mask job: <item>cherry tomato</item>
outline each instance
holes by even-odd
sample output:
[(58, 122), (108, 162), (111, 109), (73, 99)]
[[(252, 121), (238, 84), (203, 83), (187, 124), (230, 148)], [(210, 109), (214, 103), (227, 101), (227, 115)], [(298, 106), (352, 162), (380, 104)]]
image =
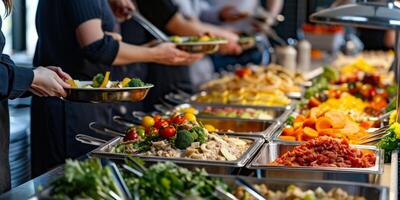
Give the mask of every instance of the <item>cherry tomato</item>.
[(147, 127), (145, 130), (146, 135), (148, 135), (157, 136), (159, 132), (159, 130), (157, 128), (153, 127)]
[(189, 120), (181, 115), (176, 115), (178, 116), (173, 117), (172, 122), (174, 124), (179, 125), (187, 122)]
[(124, 138), (124, 141), (128, 141), (137, 140), (139, 136), (138, 135), (135, 128), (131, 128), (126, 134)]
[(157, 122), (161, 120), (161, 116), (157, 114), (157, 116), (156, 114), (153, 118), (155, 122)]
[(176, 129), (174, 127), (170, 126), (162, 128), (161, 127), (159, 134), (160, 132), (160, 137), (167, 139), (174, 137), (176, 134)]
[(248, 76), (252, 74), (252, 70), (249, 68), (239, 68), (241, 69), (237, 69), (235, 72), (236, 75), (241, 78)]
[(308, 106), (310, 108), (316, 107), (320, 105), (321, 103), (319, 100), (314, 97), (313, 97), (309, 99)]
[(142, 120), (142, 125), (145, 127), (150, 127), (154, 126), (155, 122), (155, 120), (150, 116), (145, 116)]
[(196, 122), (196, 116), (194, 114), (190, 113), (187, 113), (183, 116), (186, 118), (190, 121), (192, 122)]
[(170, 124), (165, 120), (161, 120), (163, 119), (160, 120), (156, 122), (155, 123), (154, 127), (158, 129), (163, 128), (161, 127), (166, 127)]

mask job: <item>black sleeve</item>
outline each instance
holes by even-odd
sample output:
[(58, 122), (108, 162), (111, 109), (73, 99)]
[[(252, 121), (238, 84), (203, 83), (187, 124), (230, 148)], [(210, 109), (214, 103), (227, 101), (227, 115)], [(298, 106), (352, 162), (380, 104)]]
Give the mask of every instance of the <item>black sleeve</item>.
[(101, 1), (99, 0), (67, 0), (67, 7), (68, 13), (72, 23), (74, 29), (78, 28), (80, 24), (81, 24), (89, 20), (98, 18), (100, 19), (102, 15), (102, 8)]
[[(103, 14), (107, 11), (103, 7), (102, 1), (98, 0), (68, 0), (69, 9), (68, 9), (73, 26), (74, 29), (78, 28), (80, 24), (92, 19), (101, 19)], [(89, 60), (95, 63), (99, 63), (107, 65), (111, 65), (115, 59), (117, 55), (119, 48), (119, 43), (110, 36), (105, 35), (103, 38), (83, 48), (82, 49), (84, 56)], [(107, 2), (105, 5), (109, 6)]]
[(142, 15), (156, 26), (166, 32), (165, 27), (166, 25), (170, 20), (178, 11), (178, 7), (170, 0), (136, 0), (137, 5), (138, 9)]
[(105, 35), (102, 39), (95, 42), (87, 46), (82, 49), (84, 54), (86, 58), (94, 63), (99, 63), (107, 65), (112, 65), (112, 64), (116, 57), (118, 53), (119, 49), (119, 43), (110, 36), (109, 35)]
[(5, 55), (1, 55), (2, 59), (0, 62), (0, 100), (11, 99), (17, 98), (23, 94), (28, 90), (32, 83), (33, 79), (33, 72), (31, 69), (19, 67), (14, 66), (12, 61)]

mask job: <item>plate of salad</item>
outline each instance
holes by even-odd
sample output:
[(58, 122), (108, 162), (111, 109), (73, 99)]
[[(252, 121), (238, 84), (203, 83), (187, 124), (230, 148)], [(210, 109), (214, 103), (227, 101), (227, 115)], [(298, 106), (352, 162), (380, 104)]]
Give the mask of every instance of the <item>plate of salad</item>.
[(103, 103), (118, 102), (137, 102), (143, 100), (147, 95), (149, 91), (155, 85), (144, 83), (141, 79), (137, 78), (126, 77), (120, 81), (111, 81), (110, 76), (110, 72), (106, 72), (105, 74), (98, 74), (93, 77), (92, 81), (67, 80), (67, 83), (72, 87), (67, 90), (67, 96), (65, 100), (81, 102)]

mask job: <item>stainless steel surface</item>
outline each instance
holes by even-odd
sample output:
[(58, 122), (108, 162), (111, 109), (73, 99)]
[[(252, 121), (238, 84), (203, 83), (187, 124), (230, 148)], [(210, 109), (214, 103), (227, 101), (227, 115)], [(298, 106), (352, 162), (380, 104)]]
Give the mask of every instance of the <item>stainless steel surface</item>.
[(81, 134), (79, 134), (75, 136), (75, 139), (80, 142), (84, 144), (92, 145), (95, 146), (99, 146), (103, 144), (107, 143), (107, 141), (93, 137), (87, 135)]
[(235, 179), (237, 184), (242, 187), (249, 193), (254, 197), (259, 200), (266, 200), (266, 198), (255, 189), (252, 184), (249, 183), (245, 180), (239, 177), (238, 177)]
[[(197, 165), (213, 166), (228, 167), (242, 167), (246, 165), (254, 155), (264, 142), (263, 138), (258, 137), (240, 136), (239, 134), (235, 136), (241, 139), (253, 140), (253, 144), (249, 148), (238, 160), (234, 161), (227, 161), (205, 160), (198, 160), (186, 158), (172, 158), (152, 156), (146, 156), (137, 154), (133, 155), (142, 159), (145, 161), (155, 162), (162, 161), (170, 161), (175, 163)], [(111, 140), (107, 143), (101, 146), (90, 153), (91, 156), (102, 157), (116, 160), (125, 159), (133, 154), (112, 153), (111, 150), (122, 141), (122, 138), (118, 137)]]
[(125, 135), (126, 134), (122, 131), (117, 130), (114, 128), (95, 122), (91, 122), (89, 125), (89, 129), (94, 131), (95, 132), (106, 136), (117, 137), (124, 137)]
[(144, 28), (150, 33), (157, 39), (163, 42), (169, 42), (169, 37), (159, 29), (150, 22), (144, 17), (136, 10), (135, 12), (134, 10), (131, 14), (135, 21), (136, 21)]
[(379, 149), (374, 146), (352, 145), (351, 146), (358, 149), (371, 151), (375, 154), (376, 158), (375, 166), (370, 168), (350, 168), (328, 167), (319, 167), (287, 166), (279, 166), (270, 164), (275, 160), (281, 156), (285, 153), (292, 150), (296, 146), (301, 143), (291, 143), (279, 141), (264, 144), (262, 148), (247, 167), (251, 169), (281, 170), (296, 171), (300, 171), (305, 172), (309, 171), (316, 172), (321, 172), (342, 173), (346, 172), (356, 174), (383, 174), (383, 151)]
[(346, 25), (378, 29), (395, 29), (400, 30), (400, 10), (392, 1), (386, 3), (376, 2), (360, 2), (356, 4), (352, 4), (340, 6), (319, 11), (319, 12), (312, 14), (310, 18), (312, 22)]
[[(278, 191), (276, 190), (285, 191), (289, 185), (295, 185), (299, 187), (304, 190), (314, 190), (320, 187), (326, 191), (336, 188), (340, 188), (347, 192), (351, 195), (359, 196), (363, 196), (368, 199), (381, 200), (389, 200), (389, 192), (388, 188), (376, 185), (359, 183), (355, 182), (324, 180), (320, 180), (314, 181), (310, 180), (296, 179), (295, 181), (292, 179), (268, 179), (270, 178), (262, 179), (258, 179), (250, 177), (239, 177), (247, 182), (253, 184), (267, 184), (268, 189)], [(235, 177), (229, 176), (212, 176), (214, 177), (218, 177), (223, 179), (229, 186), (234, 187), (238, 186), (235, 182)]]
[[(142, 101), (147, 95), (149, 91), (155, 85), (151, 85), (143, 87), (137, 87), (115, 88), (74, 88), (66, 89), (67, 95), (66, 100), (73, 101), (82, 102), (101, 103), (124, 102), (135, 102)], [(92, 82), (84, 82), (80, 82), (85, 85), (86, 83), (90, 84)]]

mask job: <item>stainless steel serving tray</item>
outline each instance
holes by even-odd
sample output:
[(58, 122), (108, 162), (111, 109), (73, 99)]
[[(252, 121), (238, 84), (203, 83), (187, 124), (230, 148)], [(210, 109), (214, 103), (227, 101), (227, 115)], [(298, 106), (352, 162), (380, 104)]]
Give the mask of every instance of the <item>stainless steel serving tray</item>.
[[(242, 156), (238, 160), (234, 161), (226, 161), (204, 160), (200, 160), (185, 158), (172, 158), (152, 156), (134, 155), (133, 156), (143, 159), (145, 161), (153, 162), (166, 161), (170, 161), (175, 163), (184, 164), (196, 165), (209, 166), (214, 166), (237, 167), (242, 167), (246, 165), (263, 144), (265, 140), (260, 137), (251, 137), (243, 135), (238, 134), (229, 137), (237, 137), (243, 139), (252, 140), (254, 143), (250, 146), (248, 150), (244, 152)], [(103, 157), (116, 160), (124, 159), (133, 155), (129, 154), (114, 153), (110, 152), (114, 147), (120, 143), (123, 138), (117, 137), (102, 145), (90, 153), (90, 155), (99, 157)]]
[[(389, 188), (376, 185), (362, 183), (342, 181), (314, 180), (288, 179), (259, 179), (251, 177), (240, 177), (245, 180), (251, 184), (266, 184), (269, 189), (276, 191), (278, 190), (282, 191), (286, 190), (288, 186), (293, 185), (300, 187), (303, 190), (314, 190), (320, 187), (326, 191), (336, 188), (340, 188), (342, 189), (351, 195), (356, 196), (362, 196), (367, 199), (376, 200), (389, 200)], [(211, 175), (211, 177), (215, 177), (220, 178), (231, 187), (236, 188), (235, 177), (229, 176)]]
[[(139, 87), (113, 88), (74, 88), (66, 89), (67, 93), (65, 100), (81, 102), (101, 103), (120, 102), (135, 102), (142, 101), (147, 95), (149, 91), (155, 85), (147, 85), (149, 86)], [(91, 84), (91, 81), (80, 81), (81, 85)]]
[(294, 147), (299, 145), (301, 143), (296, 143), (290, 142), (290, 143), (279, 141), (264, 144), (262, 148), (247, 167), (251, 169), (279, 170), (296, 170), (304, 172), (323, 172), (342, 173), (347, 172), (351, 173), (372, 174), (383, 174), (383, 151), (379, 149), (374, 146), (352, 145), (351, 146), (358, 149), (364, 150), (368, 150), (374, 152), (376, 159), (375, 166), (370, 168), (350, 168), (328, 167), (313, 167), (291, 166), (293, 167), (272, 165), (271, 163), (285, 153), (293, 149)]
[[(247, 177), (241, 176), (240, 178), (251, 184), (266, 184), (269, 189), (276, 191), (283, 191), (287, 190), (288, 186), (294, 185), (300, 188), (305, 191), (308, 190), (314, 190), (319, 187), (327, 191), (336, 188), (340, 188), (345, 191), (350, 195), (356, 196), (360, 196), (373, 200), (389, 200), (389, 190), (387, 187), (383, 187), (376, 185), (353, 182), (341, 181), (336, 181), (318, 180), (316, 181), (295, 179), (259, 179), (251, 177)], [(231, 188), (234, 189), (238, 187), (237, 183), (235, 181), (238, 176), (220, 175), (210, 175), (210, 177), (215, 178), (220, 178), (224, 182)], [(45, 200), (52, 199), (50, 195), (52, 188), (51, 186), (41, 192), (31, 199)]]

